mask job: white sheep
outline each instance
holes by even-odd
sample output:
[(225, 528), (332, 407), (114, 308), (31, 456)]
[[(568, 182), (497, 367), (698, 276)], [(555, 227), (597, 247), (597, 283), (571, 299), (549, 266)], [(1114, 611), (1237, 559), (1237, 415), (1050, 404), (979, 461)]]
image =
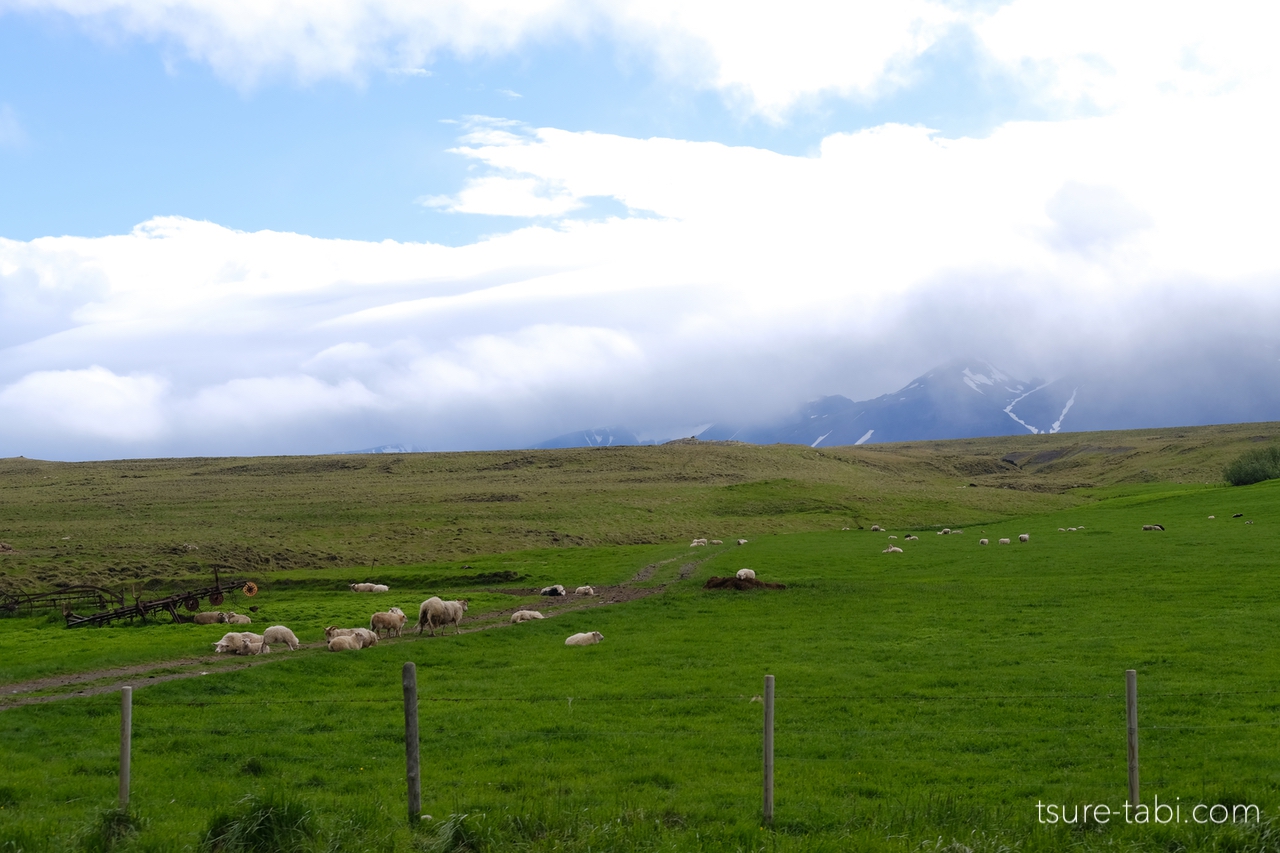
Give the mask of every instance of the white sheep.
[(709, 544), (712, 545), (722, 545), (724, 541), (717, 539), (712, 539)]
[(362, 583), (353, 583), (349, 585), (352, 592), (382, 593), (389, 592), (389, 586), (382, 584), (364, 582)]
[(704, 538), (695, 538), (691, 543), (690, 547), (703, 546), (708, 546), (708, 540)]
[(1060, 527), (1059, 529), (1058, 527), (1058, 532), (1066, 532), (1065, 529), (1065, 528)]
[(263, 633), (264, 642), (270, 644), (278, 644), (283, 643), (291, 650), (296, 650), (300, 647), (297, 637), (288, 627), (280, 625), (275, 625), (267, 628)]
[(744, 545), (748, 543), (748, 539), (740, 538), (736, 541), (739, 546)]
[(745, 568), (737, 570), (736, 575), (737, 579), (756, 579), (756, 574), (753, 569)]
[(325, 629), (326, 640), (330, 640), (339, 637), (351, 637), (361, 644), (362, 649), (378, 644), (378, 636), (372, 631), (363, 627), (351, 628), (341, 628), (334, 626), (330, 626)]
[(399, 638), (407, 618), (401, 609), (393, 606), (388, 611), (375, 613), (370, 617), (370, 628), (379, 635), (384, 629), (390, 637), (393, 634)]
[(597, 631), (586, 633), (577, 633), (567, 638), (565, 642), (565, 646), (584, 646), (596, 644), (602, 641), (603, 635)]
[(232, 624), (251, 624), (251, 620), (248, 616), (235, 613), (234, 610), (226, 614), (226, 622)]
[(1018, 539), (1020, 543), (1025, 543), (1029, 542), (1029, 534), (1019, 534)]
[(882, 528), (877, 524), (873, 524), (870, 528), (871, 532), (882, 532)]
[(358, 638), (350, 636), (336, 636), (328, 640), (327, 646), (330, 651), (359, 650), (363, 647)]
[(895, 535), (890, 535), (886, 538), (892, 540), (896, 540), (898, 537)]
[(892, 545), (882, 551), (882, 553), (904, 553), (903, 549)]
[(1164, 529), (1162, 525), (1156, 524), (1146, 524), (1148, 525), (1143, 525), (1142, 530), (1147, 531), (1163, 531)]
[(981, 546), (986, 546), (989, 544), (988, 539), (984, 538), (983, 538), (979, 540), (978, 544)]
[(229, 632), (221, 640), (213, 644), (215, 652), (245, 655), (255, 655), (263, 653), (269, 653), (269, 647), (263, 642), (264, 638), (260, 635), (249, 632)]
[(193, 620), (194, 624), (204, 625), (211, 624), (227, 623), (227, 615), (223, 612), (203, 612), (194, 615)]
[(1007, 545), (1011, 544), (1010, 539), (1006, 538), (1002, 538), (998, 540), (998, 545)]
[(434, 637), (434, 631), (438, 626), (442, 629), (449, 624), (455, 624), (455, 634), (460, 630), (460, 622), (463, 614), (468, 608), (467, 600), (444, 601), (437, 597), (433, 596), (420, 604), (419, 618), (416, 627), (417, 633), (421, 634), (423, 626), (427, 627), (430, 635)]
[(905, 537), (904, 541), (918, 541), (918, 536), (913, 535), (909, 535)]
[(575, 590), (575, 594), (580, 595), (588, 595), (592, 596), (596, 594), (594, 588), (590, 586), (580, 586)]
[(565, 587), (559, 584), (555, 584), (541, 589), (539, 594), (545, 596), (563, 596), (567, 595)]
[(529, 610), (521, 610), (513, 613), (510, 620), (512, 624), (517, 624), (537, 619), (542, 619), (545, 617), (540, 612)]
[(240, 654), (245, 644), (244, 640), (240, 633), (236, 632), (230, 632), (225, 634), (218, 642), (212, 644), (216, 653), (233, 654)]

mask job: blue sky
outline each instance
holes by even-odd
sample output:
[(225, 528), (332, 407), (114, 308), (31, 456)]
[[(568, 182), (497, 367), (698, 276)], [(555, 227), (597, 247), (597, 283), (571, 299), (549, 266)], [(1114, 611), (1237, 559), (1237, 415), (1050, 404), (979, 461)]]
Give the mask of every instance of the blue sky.
[(317, 8), (264, 0), (252, 15), (224, 0), (0, 0), (0, 406), (0, 454), (56, 458), (332, 451), (394, 442), (441, 450), (527, 445), (573, 429), (617, 423), (659, 439), (711, 421), (772, 416), (818, 394), (875, 397), (947, 358), (975, 353), (1016, 374), (1046, 376), (1120, 360), (1163, 366), (1192, 356), (1178, 343), (1220, 318), (1203, 303), (1251, 307), (1232, 334), (1271, 343), (1276, 319), (1274, 108), (1277, 76), (1267, 4), (1236, 2), (1207, 11), (1165, 4), (1078, 2), (699, 4), (544, 0), (540, 3), (343, 1)]

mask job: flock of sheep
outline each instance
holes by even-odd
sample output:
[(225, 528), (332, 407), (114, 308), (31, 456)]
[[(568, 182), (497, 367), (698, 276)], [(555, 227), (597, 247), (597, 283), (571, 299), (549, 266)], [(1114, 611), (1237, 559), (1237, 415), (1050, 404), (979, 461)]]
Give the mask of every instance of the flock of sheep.
[[(401, 637), (408, 618), (401, 608), (393, 606), (386, 611), (372, 614), (369, 627), (345, 628), (330, 626), (325, 629), (325, 642), (329, 651), (356, 651), (376, 645), (382, 636)], [(296, 635), (286, 626), (279, 625), (267, 628), (262, 635), (250, 632), (229, 632), (213, 645), (216, 653), (251, 655), (269, 653), (272, 644), (285, 644), (291, 651), (300, 647)], [(415, 630), (420, 635), (425, 627), (430, 637), (452, 625), (458, 634), (463, 614), (469, 609), (466, 599), (446, 601), (434, 595), (421, 603)], [(196, 614), (193, 619), (194, 624), (251, 624), (251, 618), (232, 612), (215, 611)], [(564, 643), (569, 646), (592, 645), (604, 639), (600, 632), (572, 634)], [(386, 584), (353, 583), (349, 585), (351, 592), (385, 593), (391, 591)], [(514, 613), (510, 620), (512, 624), (545, 618), (541, 612), (530, 610), (521, 610)], [(542, 589), (539, 594), (546, 596), (565, 596), (569, 594), (563, 585), (556, 584)], [(592, 586), (579, 586), (573, 594), (594, 596), (596, 592)]]

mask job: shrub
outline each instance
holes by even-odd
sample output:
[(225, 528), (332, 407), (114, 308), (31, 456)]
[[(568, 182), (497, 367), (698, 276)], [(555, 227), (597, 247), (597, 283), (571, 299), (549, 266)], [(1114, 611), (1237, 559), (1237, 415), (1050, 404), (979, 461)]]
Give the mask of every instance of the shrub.
[(1229, 484), (1239, 486), (1280, 478), (1280, 447), (1273, 446), (1246, 451), (1226, 466), (1223, 473), (1224, 478)]
[(251, 794), (242, 800), (229, 812), (219, 812), (213, 818), (202, 842), (201, 849), (210, 853), (301, 853), (312, 847), (316, 837), (313, 812), (300, 803), (274, 797), (262, 798)]

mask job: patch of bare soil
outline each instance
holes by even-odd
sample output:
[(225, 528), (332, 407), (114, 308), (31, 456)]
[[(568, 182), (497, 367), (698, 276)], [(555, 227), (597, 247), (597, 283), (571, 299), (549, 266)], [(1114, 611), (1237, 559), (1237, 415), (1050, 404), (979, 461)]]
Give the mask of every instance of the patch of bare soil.
[(762, 589), (781, 590), (786, 589), (786, 584), (765, 582), (750, 578), (726, 577), (716, 577), (712, 576), (704, 585), (703, 589), (730, 589), (739, 590)]
[[(82, 696), (89, 696), (115, 691), (126, 685), (140, 687), (149, 684), (248, 668), (287, 658), (291, 652), (247, 657), (211, 655), (56, 676), (0, 686), (0, 710)], [(521, 609), (538, 609), (547, 619), (564, 613), (633, 601), (665, 592), (668, 584), (642, 588), (634, 585), (653, 578), (659, 568), (681, 558), (677, 557), (644, 567), (625, 583), (613, 586), (596, 587), (596, 595), (547, 596), (536, 605), (524, 604), (468, 616), (470, 625), (457, 633), (470, 633), (510, 625), (510, 615)], [(485, 591), (525, 597), (538, 594), (540, 588), (525, 589), (495, 588)], [(676, 582), (688, 580), (702, 561), (696, 560), (681, 565)], [(382, 643), (410, 642), (418, 638), (411, 636), (412, 626), (406, 623), (405, 636), (397, 639), (383, 639)], [(305, 649), (327, 652), (326, 643), (301, 644), (300, 650)]]

